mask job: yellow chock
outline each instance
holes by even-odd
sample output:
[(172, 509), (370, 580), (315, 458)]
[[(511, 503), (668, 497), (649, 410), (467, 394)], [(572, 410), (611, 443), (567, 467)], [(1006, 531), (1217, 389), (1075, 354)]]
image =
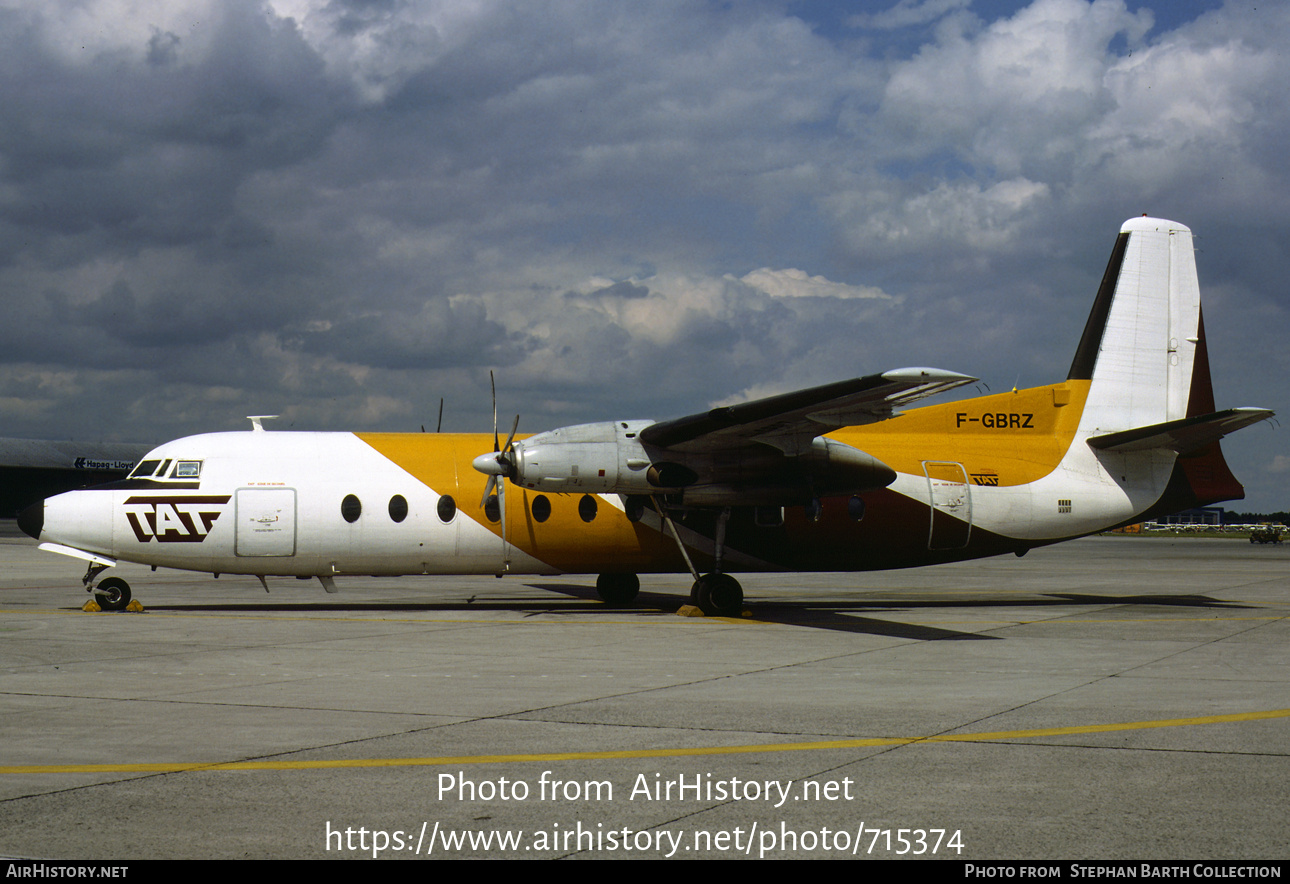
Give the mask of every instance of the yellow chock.
[(82, 607), (82, 611), (87, 612), (102, 612), (101, 608), (93, 598), (92, 598), (85, 603), (86, 604)]
[[(707, 616), (698, 606), (687, 604), (681, 607), (676, 613), (678, 616), (689, 617), (702, 617)], [(747, 619), (753, 617), (751, 609), (743, 608), (739, 615), (729, 615)]]
[(124, 610), (129, 612), (140, 613), (144, 612), (145, 609), (137, 599), (133, 599)]

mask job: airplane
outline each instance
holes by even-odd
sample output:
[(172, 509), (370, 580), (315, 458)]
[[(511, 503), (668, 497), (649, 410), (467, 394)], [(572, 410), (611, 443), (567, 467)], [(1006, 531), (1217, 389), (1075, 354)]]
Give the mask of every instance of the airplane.
[(911, 409), (912, 402), (977, 381), (963, 374), (932, 368), (897, 369), (667, 420), (616, 420), (517, 437), (518, 417), (504, 443), (498, 437), (495, 394), (492, 439), (486, 434), (274, 432), (253, 416), (250, 431), (190, 436), (150, 451), (125, 480), (54, 496), (21, 512), (18, 524), (46, 550), (89, 561), (83, 583), (106, 611), (126, 607), (132, 591), (120, 578), (95, 579), (118, 561), (219, 574), (270, 576), (316, 577), (329, 593), (345, 575), (597, 574), (597, 592), (607, 602), (626, 605), (638, 595), (640, 573), (691, 573), (690, 602), (708, 616), (741, 615), (744, 591), (732, 572), (873, 570), (930, 565), (1027, 550), (1245, 494), (1221, 455), (1219, 438), (1274, 415), (1265, 408), (1215, 409), (1190, 229), (1175, 222), (1143, 216), (1123, 224), (1065, 381)]

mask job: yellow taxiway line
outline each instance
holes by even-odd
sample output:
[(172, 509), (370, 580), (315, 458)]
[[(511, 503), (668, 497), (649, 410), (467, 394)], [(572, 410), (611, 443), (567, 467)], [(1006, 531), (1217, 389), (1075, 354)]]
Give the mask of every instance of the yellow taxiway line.
[(0, 766), (0, 774), (121, 773), (164, 773), (206, 771), (277, 771), (491, 764), (703, 756), (829, 750), (904, 745), (922, 743), (1009, 741), (1035, 738), (1267, 720), (1290, 717), (1290, 708), (1197, 717), (979, 733), (943, 734), (914, 737), (870, 738), (731, 746), (695, 747), (555, 753), (459, 756), (412, 758), (311, 760), (298, 761), (276, 760), (211, 763), (125, 763)]

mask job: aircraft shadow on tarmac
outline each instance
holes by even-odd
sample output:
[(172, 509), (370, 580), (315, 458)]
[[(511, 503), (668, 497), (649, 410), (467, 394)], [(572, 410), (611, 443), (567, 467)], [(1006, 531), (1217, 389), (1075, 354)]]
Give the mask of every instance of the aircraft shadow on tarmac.
[[(757, 622), (926, 641), (965, 640), (1001, 640), (1000, 637), (860, 616), (864, 613), (884, 612), (891, 613), (914, 609), (1009, 608), (1136, 606), (1179, 608), (1242, 609), (1251, 606), (1198, 595), (1110, 595), (1063, 593), (1038, 593), (1030, 597), (929, 599), (925, 598), (831, 601), (815, 599), (796, 601), (754, 602), (748, 606)], [(438, 602), (300, 602), (164, 604), (146, 606), (153, 612), (269, 613), (290, 614), (315, 613), (417, 613), (483, 611), (512, 611), (531, 616), (614, 612), (625, 617), (674, 613), (687, 599), (674, 593), (641, 592), (630, 605), (610, 606), (600, 600), (593, 584), (531, 583), (526, 586), (566, 596), (556, 604), (529, 598), (495, 596)]]

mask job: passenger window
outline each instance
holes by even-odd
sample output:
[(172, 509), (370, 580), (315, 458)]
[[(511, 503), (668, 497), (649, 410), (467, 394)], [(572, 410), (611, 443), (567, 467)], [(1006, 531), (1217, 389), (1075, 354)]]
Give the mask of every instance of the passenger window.
[(359, 519), (362, 509), (360, 500), (354, 494), (348, 494), (343, 500), (341, 506), (341, 513), (346, 522), (353, 523)]
[(388, 509), (390, 517), (395, 523), (400, 523), (407, 517), (409, 510), (408, 504), (405, 498), (401, 495), (394, 495), (389, 502)]
[(649, 501), (647, 497), (637, 495), (627, 496), (625, 503), (625, 514), (629, 521), (634, 523), (639, 521), (643, 518), (647, 505)]
[(440, 496), (437, 506), (437, 513), (442, 522), (447, 523), (451, 522), (455, 515), (456, 509), (455, 499), (448, 495)]
[(578, 509), (579, 515), (584, 522), (590, 523), (595, 519), (597, 512), (597, 504), (595, 499), (589, 495), (585, 495), (579, 500)]
[(539, 495), (532, 500), (531, 511), (534, 519), (540, 523), (544, 522), (550, 517), (552, 510), (551, 504), (548, 498), (544, 495)]
[(863, 519), (865, 512), (865, 503), (863, 499), (858, 496), (852, 496), (848, 502), (848, 514), (852, 520), (858, 522)]
[(823, 505), (819, 498), (813, 498), (804, 508), (804, 514), (807, 520), (813, 523), (820, 521), (823, 511)]

